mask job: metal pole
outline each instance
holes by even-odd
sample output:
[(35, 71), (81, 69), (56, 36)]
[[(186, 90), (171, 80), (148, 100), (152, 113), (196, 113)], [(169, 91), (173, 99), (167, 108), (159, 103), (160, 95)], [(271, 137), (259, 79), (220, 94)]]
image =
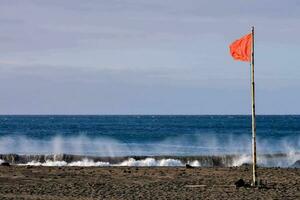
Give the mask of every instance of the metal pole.
[(252, 28), (252, 39), (251, 58), (251, 81), (252, 99), (252, 150), (253, 168), (253, 186), (256, 186), (257, 184), (257, 178), (256, 163), (257, 159), (256, 154), (256, 130), (255, 111), (255, 91), (254, 72), (254, 25)]

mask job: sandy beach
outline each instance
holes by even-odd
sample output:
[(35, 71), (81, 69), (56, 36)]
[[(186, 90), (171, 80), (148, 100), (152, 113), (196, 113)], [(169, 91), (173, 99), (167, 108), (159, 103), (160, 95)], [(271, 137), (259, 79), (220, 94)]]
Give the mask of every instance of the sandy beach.
[(300, 169), (286, 168), (259, 168), (258, 172), (263, 184), (263, 188), (240, 187), (236, 187), (235, 182), (241, 178), (245, 180), (246, 183), (250, 183), (251, 177), (251, 168), (248, 166), (229, 168), (194, 168), (188, 169), (184, 167), (52, 167), (30, 166), (0, 166), (0, 199), (60, 199), (64, 200), (79, 199), (184, 199), (300, 199)]

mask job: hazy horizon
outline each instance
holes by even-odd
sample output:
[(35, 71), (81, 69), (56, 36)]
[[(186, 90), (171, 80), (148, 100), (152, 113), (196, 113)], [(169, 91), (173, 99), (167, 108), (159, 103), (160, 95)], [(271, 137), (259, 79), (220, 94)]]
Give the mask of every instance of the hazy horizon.
[(296, 106), (300, 97), (300, 64), (298, 60), (300, 49), (300, 2), (295, 0), (285, 2), (277, 0), (255, 1), (200, 1), (192, 0), (186, 1), (170, 0), (162, 1), (154, 0), (150, 2), (145, 0), (137, 1), (132, 0), (90, 1), (83, 3), (77, 0), (28, 1), (2, 0), (0, 4), (0, 22), (1, 26), (0, 39), (0, 115), (28, 114), (49, 115), (55, 114), (126, 115), (155, 115), (159, 114), (168, 115), (251, 115), (250, 68), (248, 63), (235, 61), (230, 57), (228, 47), (233, 41), (250, 32), (251, 26), (255, 25), (256, 35), (255, 51), (256, 111), (258, 115), (269, 114), (300, 114), (300, 106)]

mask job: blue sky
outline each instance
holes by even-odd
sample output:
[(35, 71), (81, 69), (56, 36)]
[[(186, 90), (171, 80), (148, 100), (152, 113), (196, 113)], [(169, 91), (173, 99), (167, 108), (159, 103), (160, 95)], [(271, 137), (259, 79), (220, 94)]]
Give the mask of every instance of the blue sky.
[(235, 61), (229, 56), (228, 46), (231, 42), (249, 32), (252, 25), (256, 26), (256, 62), (257, 114), (300, 114), (299, 102), (300, 98), (300, 2), (295, 0), (284, 1), (276, 0), (233, 1), (195, 0), (180, 1), (176, 0), (122, 0), (98, 1), (56, 0), (46, 1), (30, 0), (26, 1), (8, 0), (0, 0), (0, 22), (1, 26), (0, 37), (0, 114), (250, 114), (251, 109), (250, 86), (250, 69), (248, 63)]

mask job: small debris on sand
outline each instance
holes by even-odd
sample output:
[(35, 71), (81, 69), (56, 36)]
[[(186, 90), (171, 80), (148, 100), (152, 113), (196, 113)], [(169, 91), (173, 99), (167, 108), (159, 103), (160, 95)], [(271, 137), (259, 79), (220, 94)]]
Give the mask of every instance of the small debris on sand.
[(195, 168), (189, 164), (186, 164), (186, 168), (188, 169)]
[(10, 163), (8, 162), (2, 162), (0, 165), (1, 166), (10, 166)]
[(245, 181), (242, 179), (240, 179), (234, 183), (237, 188), (240, 187), (244, 187), (245, 185)]

